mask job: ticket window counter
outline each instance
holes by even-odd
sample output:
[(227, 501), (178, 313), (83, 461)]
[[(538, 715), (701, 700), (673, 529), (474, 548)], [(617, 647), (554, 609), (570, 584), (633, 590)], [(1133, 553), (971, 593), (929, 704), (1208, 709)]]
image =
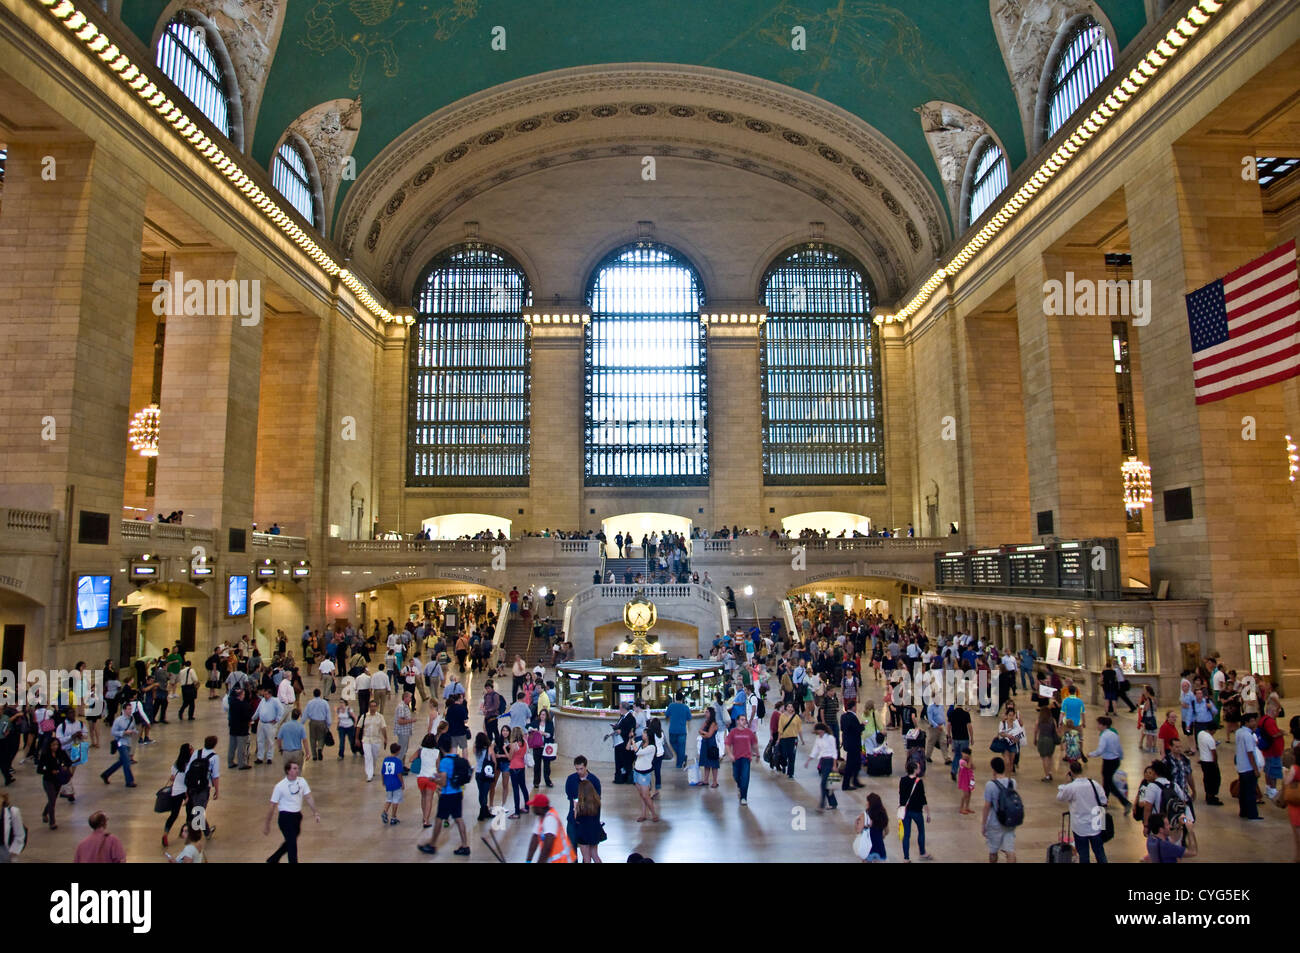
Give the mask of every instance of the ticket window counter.
[(1147, 674), (1149, 670), (1149, 665), (1144, 627), (1124, 624), (1106, 626), (1106, 641), (1108, 658), (1113, 659), (1116, 666), (1130, 676)]

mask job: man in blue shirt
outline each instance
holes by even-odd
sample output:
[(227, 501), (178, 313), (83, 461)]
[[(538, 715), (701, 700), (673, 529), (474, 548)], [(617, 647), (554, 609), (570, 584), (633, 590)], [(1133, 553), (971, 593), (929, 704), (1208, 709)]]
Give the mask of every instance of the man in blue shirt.
[(1067, 720), (1073, 721), (1076, 727), (1081, 729), (1085, 726), (1083, 721), (1085, 705), (1082, 699), (1078, 697), (1076, 686), (1071, 685), (1066, 696), (1061, 703), (1062, 724)]
[(331, 712), (329, 704), (321, 695), (321, 689), (315, 689), (312, 698), (303, 709), (303, 716), (307, 724), (311, 751), (313, 760), (323, 760), (324, 741), (331, 722)]
[(1018, 653), (1020, 664), (1020, 674), (1021, 688), (1028, 689), (1036, 689), (1033, 667), (1037, 657), (1032, 647), (1024, 647)]
[(453, 852), (457, 856), (469, 856), (470, 852), (465, 824), (462, 815), (463, 793), (460, 787), (452, 783), (455, 771), (456, 758), (452, 754), (453, 745), (450, 735), (442, 735), (438, 744), (440, 755), (438, 772), (436, 779), (440, 790), (436, 812), (436, 819), (431, 829), (429, 843), (416, 845), (422, 853), (434, 854), (443, 825), (441, 821), (455, 820), (461, 841), (461, 846)]
[(277, 743), (280, 751), (283, 755), (285, 764), (292, 762), (298, 763), (301, 771), (303, 759), (303, 749), (306, 738), (306, 731), (300, 720), (301, 714), (299, 710), (295, 708), (290, 712), (290, 718), (281, 726), (277, 735)]
[[(381, 816), (382, 822), (387, 825), (395, 825), (400, 823), (397, 816), (399, 806), (404, 797), (403, 780), (404, 764), (400, 756), (401, 746), (394, 742), (390, 747), (390, 755), (384, 759), (381, 765), (381, 774), (385, 791), (385, 806)], [(389, 814), (390, 807), (392, 811), (391, 820)]]
[(1229, 722), (1229, 731), (1234, 731), (1235, 753), (1235, 765), (1238, 775), (1239, 817), (1248, 820), (1260, 819), (1258, 808), (1258, 775), (1263, 772), (1264, 760), (1259, 748), (1255, 732), (1258, 714), (1251, 712), (1243, 714), (1241, 727), (1236, 727)]
[(676, 755), (676, 768), (681, 769), (685, 768), (687, 762), (686, 747), (687, 726), (691, 720), (690, 708), (684, 703), (684, 693), (678, 691), (675, 701), (668, 705), (665, 711), (668, 727), (669, 743)]

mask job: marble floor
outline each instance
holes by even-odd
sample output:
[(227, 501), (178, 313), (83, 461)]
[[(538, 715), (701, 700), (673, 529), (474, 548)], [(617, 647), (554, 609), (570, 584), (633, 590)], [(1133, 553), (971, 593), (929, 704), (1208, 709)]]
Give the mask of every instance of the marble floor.
[[(840, 796), (840, 810), (817, 815), (817, 778), (803, 766), (804, 747), (794, 781), (775, 775), (764, 765), (755, 765), (747, 808), (739, 805), (728, 762), (722, 766), (719, 789), (689, 787), (685, 772), (665, 767), (660, 803), (661, 823), (635, 823), (640, 806), (633, 787), (612, 785), (612, 764), (593, 764), (594, 773), (604, 781), (603, 818), (610, 839), (599, 847), (603, 860), (621, 862), (634, 850), (662, 862), (770, 861), (799, 862), (852, 862), (853, 824), (869, 790), (879, 791), (891, 816), (897, 801), (897, 779), (865, 779), (869, 787)], [(22, 811), (31, 835), (20, 863), (66, 862), (87, 832), (86, 818), (97, 809), (110, 815), (110, 830), (124, 842), (129, 862), (164, 862), (161, 834), (164, 816), (152, 813), (154, 792), (167, 780), (169, 765), (182, 741), (199, 744), (208, 732), (219, 734), (224, 759), (227, 732), (219, 701), (207, 701), (202, 692), (196, 721), (155, 726), (155, 744), (137, 749), (137, 789), (124, 789), (119, 771), (106, 787), (96, 775), (111, 762), (106, 735), (78, 774), (76, 803), (58, 802), (59, 830), (50, 832), (39, 820), (45, 797), (31, 765), (15, 766), (18, 780), (6, 790)], [(420, 832), (418, 791), (409, 777), (399, 827), (384, 826), (380, 820), (384, 797), (381, 780), (366, 784), (360, 756), (337, 757), (337, 749), (329, 749), (324, 762), (308, 762), (305, 771), (323, 818), (319, 825), (306, 818), (300, 843), (301, 862), (368, 862), (496, 863), (480, 839), (491, 826), (508, 861), (522, 861), (531, 830), (529, 821), (499, 818), (477, 824), (472, 794), (465, 804), (472, 856), (454, 858), (455, 830), (444, 833), (438, 855), (426, 856), (413, 847)], [(271, 837), (261, 834), (272, 787), (283, 775), (277, 765), (227, 773), (223, 762), (221, 796), (209, 806), (209, 818), (218, 829), (207, 850), (210, 863), (262, 862), (280, 842), (273, 824)], [(1198, 806), (1199, 863), (1290, 862), (1293, 858), (1293, 836), (1285, 812), (1267, 803), (1260, 806), (1263, 821), (1239, 820), (1234, 800), (1221, 807)], [(959, 797), (937, 755), (927, 784), (932, 814), (925, 845), (937, 862), (987, 862), (978, 816), (958, 815)], [(1019, 861), (1043, 863), (1047, 847), (1056, 840), (1061, 818), (1055, 783), (1040, 783), (1038, 758), (1030, 751), (1021, 762), (1026, 821), (1016, 834)], [(1145, 851), (1140, 826), (1116, 813), (1117, 836), (1106, 848), (1112, 862), (1137, 862)], [(1135, 788), (1147, 756), (1140, 754), (1135, 720), (1125, 714), (1119, 727), (1126, 752), (1124, 766)], [(977, 810), (988, 763), (989, 720), (977, 718)], [(554, 794), (563, 809), (562, 782), (571, 769), (572, 750), (556, 763)], [(891, 864), (902, 860), (896, 829), (886, 842)], [(471, 711), (476, 711), (482, 678), (471, 681)], [(892, 732), (896, 770), (903, 761), (901, 740)], [(1089, 726), (1084, 741), (1092, 748), (1097, 732)], [(1088, 774), (1099, 779), (1099, 763), (1091, 761)], [(1223, 798), (1234, 772), (1226, 765)], [(867, 693), (879, 700), (879, 688), (869, 684)], [(319, 680), (307, 679), (308, 693)]]

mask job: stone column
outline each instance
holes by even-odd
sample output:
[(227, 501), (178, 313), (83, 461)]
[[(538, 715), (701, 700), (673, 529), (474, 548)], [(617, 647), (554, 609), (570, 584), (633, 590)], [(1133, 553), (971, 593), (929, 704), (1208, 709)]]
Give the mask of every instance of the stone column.
[[(1246, 665), (1245, 626), (1274, 629), (1279, 653), (1294, 659), (1300, 651), (1300, 565), (1294, 520), (1278, 518), (1279, 513), (1294, 514), (1293, 487), (1285, 479), (1284, 436), (1300, 430), (1300, 381), (1294, 378), (1212, 402), (1196, 405), (1187, 315), (1183, 295), (1260, 256), (1272, 246), (1257, 183), (1241, 179), (1242, 157), (1256, 155), (1253, 141), (1199, 140), (1191, 139), (1145, 164), (1142, 177), (1124, 187), (1136, 278), (1151, 280), (1152, 299), (1158, 306), (1150, 325), (1136, 332), (1142, 358), (1146, 415), (1161, 424), (1147, 434), (1151, 458), (1154, 504), (1146, 515), (1154, 523), (1155, 541), (1150, 560), (1152, 585), (1169, 579), (1171, 599), (1208, 598), (1211, 641), (1204, 651), (1219, 649), (1230, 668)], [(1164, 504), (1165, 492), (1190, 491), (1192, 518), (1169, 521)], [(1281, 673), (1284, 695), (1300, 690), (1300, 668)]]
[[(256, 472), (261, 360), (265, 314), (230, 314), (232, 299), (260, 303), (265, 284), (231, 253), (180, 254), (172, 261), (172, 301), (167, 306), (167, 328), (165, 337), (156, 504), (161, 511), (184, 510), (184, 523), (217, 529), (220, 548), (226, 549), (227, 531), (232, 528), (251, 530)], [(176, 285), (183, 283), (179, 303)]]
[[(50, 600), (28, 628), (23, 655), (29, 667), (71, 666), (78, 656), (103, 658), (109, 648), (107, 630), (81, 635), (72, 632), (70, 584), (78, 573), (112, 573), (111, 606), (126, 594), (124, 581), (115, 571), (120, 532), (143, 220), (146, 186), (133, 169), (87, 142), (24, 141), (21, 132), (9, 135), (0, 230), (0, 328), (0, 368), (5, 384), (0, 400), (0, 427), (4, 434), (4, 452), (0, 454), (0, 498), (10, 507), (55, 512), (57, 538), (71, 537), (71, 548), (52, 559), (18, 559), (14, 576), (55, 566), (53, 582), (25, 580), (30, 592), (50, 592)], [(79, 544), (80, 512), (107, 518), (108, 544)]]
[(768, 519), (763, 503), (761, 368), (759, 358), (759, 329), (757, 325), (720, 325), (710, 325), (708, 335), (709, 419), (709, 512), (704, 517), (692, 516), (696, 521), (705, 518), (707, 527), (722, 524), (761, 527)]
[(583, 505), (584, 463), (584, 334), (582, 325), (534, 325), (531, 330), (532, 352), (530, 428), (532, 440), (530, 456), (530, 511), (515, 532), (526, 528), (559, 527), (598, 527), (598, 520), (612, 513), (589, 515)]

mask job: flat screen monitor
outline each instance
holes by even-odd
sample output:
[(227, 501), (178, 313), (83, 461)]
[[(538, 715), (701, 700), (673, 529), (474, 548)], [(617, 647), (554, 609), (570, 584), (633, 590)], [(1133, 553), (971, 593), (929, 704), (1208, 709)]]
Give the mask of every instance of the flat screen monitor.
[(76, 583), (76, 600), (75, 627), (76, 631), (88, 631), (107, 628), (109, 624), (109, 601), (111, 585), (111, 575), (78, 575)]
[(249, 577), (245, 575), (232, 575), (228, 577), (227, 615), (232, 617), (245, 616), (248, 611), (248, 587)]

